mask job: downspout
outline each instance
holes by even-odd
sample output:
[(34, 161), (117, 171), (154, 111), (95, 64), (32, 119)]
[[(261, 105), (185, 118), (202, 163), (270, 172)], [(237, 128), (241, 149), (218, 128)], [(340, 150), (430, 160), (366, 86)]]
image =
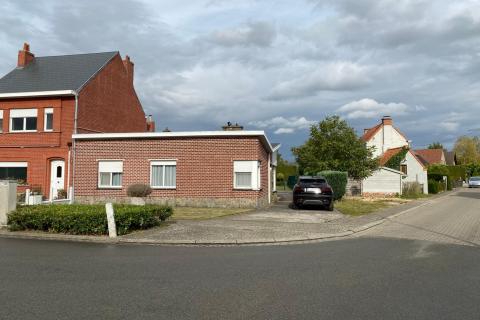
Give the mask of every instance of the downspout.
[[(72, 138), (73, 161), (72, 168), (72, 189), (70, 202), (73, 203), (74, 201), (75, 195), (75, 178), (76, 158), (76, 140)], [(74, 91), (75, 100), (74, 121), (74, 134), (77, 134), (78, 122), (78, 95), (77, 91)]]
[(268, 180), (267, 178), (268, 184), (268, 189), (267, 187), (268, 195), (268, 204), (271, 204), (271, 160), (272, 154), (271, 152), (268, 156), (268, 171), (267, 169), (268, 176)]

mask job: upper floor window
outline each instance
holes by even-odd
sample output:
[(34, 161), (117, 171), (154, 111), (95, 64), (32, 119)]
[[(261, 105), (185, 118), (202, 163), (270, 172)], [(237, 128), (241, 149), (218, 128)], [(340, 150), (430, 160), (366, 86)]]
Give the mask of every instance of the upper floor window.
[(46, 108), (44, 111), (44, 131), (53, 131), (53, 108)]
[(35, 132), (37, 129), (37, 109), (10, 109), (10, 132)]
[(0, 110), (0, 133), (3, 133), (3, 110)]

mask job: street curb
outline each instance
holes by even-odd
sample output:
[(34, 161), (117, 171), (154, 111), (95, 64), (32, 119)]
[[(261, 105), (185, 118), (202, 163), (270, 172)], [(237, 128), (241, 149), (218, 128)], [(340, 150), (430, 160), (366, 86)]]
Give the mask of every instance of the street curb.
[(0, 238), (20, 239), (41, 240), (64, 241), (90, 243), (115, 244), (135, 244), (154, 245), (203, 246), (234, 245), (257, 245), (280, 244), (308, 242), (321, 240), (347, 237), (372, 228), (392, 219), (419, 208), (430, 204), (437, 200), (457, 193), (457, 190), (452, 192), (446, 192), (424, 202), (419, 202), (419, 204), (392, 215), (380, 219), (355, 228), (347, 229), (347, 231), (330, 234), (308, 235), (305, 237), (297, 237), (272, 239), (252, 240), (227, 240), (225, 239), (205, 241), (199, 240), (168, 240), (136, 239), (125, 238), (119, 237), (115, 238), (101, 237), (64, 235), (54, 234), (11, 232), (7, 231), (7, 233), (3, 232), (6, 228), (0, 228)]

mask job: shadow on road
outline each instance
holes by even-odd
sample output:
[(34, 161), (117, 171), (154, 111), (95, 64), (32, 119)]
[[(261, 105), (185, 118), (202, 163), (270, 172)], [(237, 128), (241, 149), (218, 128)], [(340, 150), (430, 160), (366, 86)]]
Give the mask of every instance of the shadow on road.
[(480, 199), (480, 192), (460, 192), (455, 195), (455, 196), (468, 198), (479, 199)]

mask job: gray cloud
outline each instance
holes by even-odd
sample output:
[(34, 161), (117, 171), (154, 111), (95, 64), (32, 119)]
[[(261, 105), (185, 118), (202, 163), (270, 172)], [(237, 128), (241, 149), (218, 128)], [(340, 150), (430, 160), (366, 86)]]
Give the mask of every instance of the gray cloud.
[[(389, 105), (397, 125), (419, 146), (438, 140), (450, 145), (456, 135), (467, 134), (469, 129), (477, 128), (480, 120), (480, 87), (478, 76), (480, 65), (480, 5), (477, 1), (377, 0), (307, 0), (292, 5), (291, 1), (255, 0), (238, 1), (212, 0), (197, 1), (179, 0), (174, 3), (166, 0), (72, 1), (63, 0), (27, 1), (4, 0), (0, 4), (2, 15), (0, 22), (0, 73), (4, 74), (15, 66), (17, 51), (24, 41), (30, 42), (33, 52), (38, 55), (65, 54), (117, 50), (130, 55), (135, 63), (136, 87), (145, 109), (155, 116), (159, 128), (167, 126), (175, 130), (216, 129), (226, 121), (239, 122), (256, 128), (265, 119), (286, 119), (292, 126), (283, 125), (263, 127), (270, 133), (280, 133), (285, 150), (304, 141), (306, 132), (296, 120), (315, 121), (337, 112), (346, 117), (358, 129), (373, 126)], [(376, 103), (359, 106), (366, 96)]]
[(216, 31), (211, 35), (211, 39), (213, 42), (222, 46), (230, 47), (237, 46), (251, 46), (266, 47), (271, 45), (276, 36), (276, 30), (270, 23), (264, 22), (252, 22), (243, 26)]

